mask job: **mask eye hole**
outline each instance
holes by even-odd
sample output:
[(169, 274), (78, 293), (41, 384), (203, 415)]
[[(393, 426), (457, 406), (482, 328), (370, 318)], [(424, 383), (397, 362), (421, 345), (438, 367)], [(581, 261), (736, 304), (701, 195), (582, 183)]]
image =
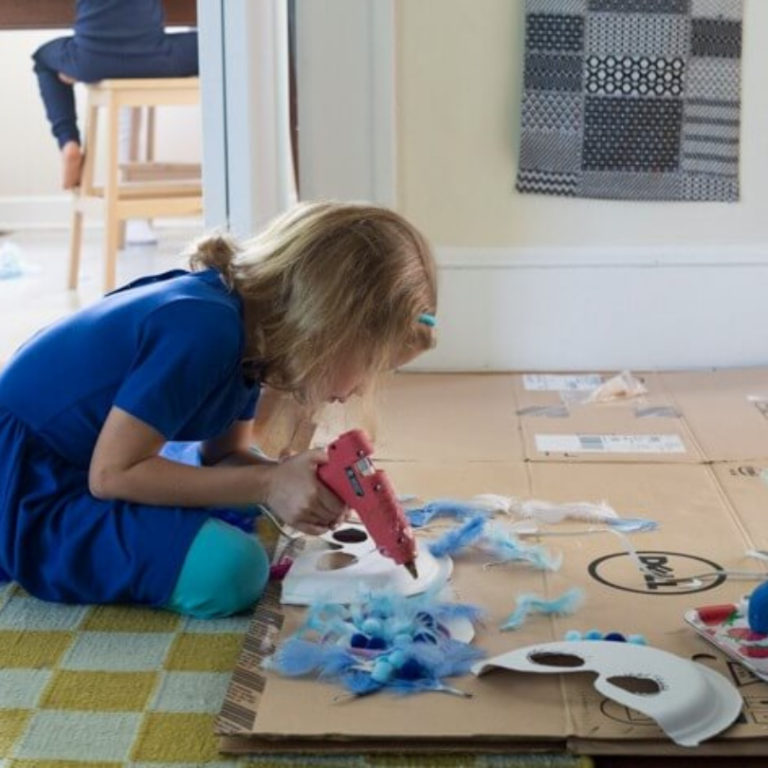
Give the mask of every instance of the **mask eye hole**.
[(317, 560), (316, 566), (317, 570), (325, 572), (338, 570), (350, 567), (359, 561), (355, 556), (342, 552), (338, 552), (334, 551), (325, 554)]
[(363, 542), (368, 539), (366, 532), (358, 528), (345, 528), (333, 532), (332, 537), (334, 540), (345, 544), (354, 544)]
[(658, 682), (652, 678), (629, 676), (616, 676), (608, 679), (609, 683), (631, 694), (645, 696), (657, 695), (663, 690)]
[(566, 668), (576, 668), (584, 665), (584, 660), (577, 656), (571, 654), (546, 652), (533, 653), (528, 659), (533, 663), (544, 666)]

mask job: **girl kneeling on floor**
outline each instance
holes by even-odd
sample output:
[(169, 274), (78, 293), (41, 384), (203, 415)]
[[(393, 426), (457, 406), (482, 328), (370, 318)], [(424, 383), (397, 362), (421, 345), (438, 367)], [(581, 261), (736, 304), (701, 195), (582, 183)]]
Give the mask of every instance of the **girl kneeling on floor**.
[[(261, 595), (268, 576), (268, 557), (257, 538), (222, 520), (234, 509), (261, 503), (285, 523), (305, 533), (322, 534), (340, 522), (349, 510), (316, 477), (316, 466), (326, 460), (325, 450), (310, 450), (274, 463), (250, 452), (249, 439), (261, 384), (292, 393), (311, 408), (363, 392), (379, 372), (399, 366), (431, 347), (436, 303), (436, 269), (430, 249), (418, 232), (398, 215), (385, 209), (357, 204), (317, 203), (298, 205), (240, 248), (224, 237), (212, 237), (197, 244), (190, 257), (190, 271), (179, 270), (140, 279), (33, 336), (0, 373), (0, 580), (14, 580), (39, 599), (68, 603), (132, 603), (165, 608), (196, 617), (227, 616), (247, 608)], [(201, 466), (187, 466), (161, 455), (169, 441), (200, 441)]]

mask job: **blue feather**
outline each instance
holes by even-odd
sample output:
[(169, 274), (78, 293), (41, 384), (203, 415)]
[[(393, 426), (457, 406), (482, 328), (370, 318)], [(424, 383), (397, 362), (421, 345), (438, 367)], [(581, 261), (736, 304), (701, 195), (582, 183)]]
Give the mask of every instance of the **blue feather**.
[(656, 531), (659, 527), (658, 522), (649, 519), (641, 518), (630, 518), (624, 519), (618, 518), (616, 519), (607, 519), (605, 522), (608, 526), (624, 533), (645, 532)]
[(434, 610), (434, 615), (439, 622), (445, 624), (449, 623), (453, 620), (460, 619), (468, 620), (473, 624), (480, 622), (484, 617), (486, 613), (482, 608), (476, 606), (465, 604), (458, 604), (444, 603), (436, 606)]
[(423, 644), (414, 645), (408, 652), (409, 657), (422, 665), (426, 673), (423, 677), (437, 679), (458, 675), (468, 672), (472, 664), (485, 655), (483, 650), (462, 642), (454, 640), (445, 640), (436, 646)]
[(342, 684), (352, 693), (356, 695), (365, 695), (381, 689), (384, 685), (372, 679), (370, 673), (363, 670), (353, 668), (344, 673), (341, 677)]
[(476, 515), (457, 528), (449, 531), (440, 538), (429, 544), (429, 552), (436, 557), (442, 557), (455, 554), (474, 543), (482, 536), (488, 519), (487, 515)]
[(299, 677), (315, 672), (324, 676), (326, 669), (333, 670), (332, 675), (338, 675), (340, 671), (358, 663), (357, 659), (346, 649), (335, 645), (325, 645), (295, 638), (291, 638), (284, 642), (269, 659), (265, 661), (265, 665), (268, 669), (272, 669), (287, 677)]
[(486, 533), (482, 541), (482, 547), (503, 562), (520, 561), (527, 562), (539, 570), (555, 571), (559, 569), (562, 561), (562, 557), (554, 555), (542, 545), (528, 545), (523, 543), (512, 533), (499, 527), (492, 527)]
[(519, 628), (524, 622), (528, 615), (532, 613), (551, 614), (560, 616), (569, 615), (576, 611), (583, 604), (584, 594), (579, 588), (572, 588), (558, 598), (550, 600), (534, 594), (523, 594), (518, 597), (516, 609), (499, 629), (506, 630), (514, 630)]
[(486, 505), (453, 499), (436, 499), (419, 508), (405, 510), (406, 516), (413, 527), (422, 527), (437, 517), (452, 517), (460, 521), (479, 515), (489, 516), (490, 512)]

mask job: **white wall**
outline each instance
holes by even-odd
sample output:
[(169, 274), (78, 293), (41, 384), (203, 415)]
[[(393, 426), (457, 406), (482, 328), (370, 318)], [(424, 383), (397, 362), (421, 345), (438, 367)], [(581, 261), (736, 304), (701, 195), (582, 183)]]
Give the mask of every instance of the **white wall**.
[[(0, 96), (4, 111), (0, 123), (0, 228), (69, 226), (70, 196), (60, 189), (60, 164), (57, 147), (48, 125), (32, 67), (31, 55), (44, 41), (67, 34), (63, 31), (0, 31)], [(157, 110), (157, 157), (171, 161), (199, 162), (201, 149), (200, 113), (198, 108), (179, 108)], [(83, 105), (84, 87), (78, 86), (78, 102)]]

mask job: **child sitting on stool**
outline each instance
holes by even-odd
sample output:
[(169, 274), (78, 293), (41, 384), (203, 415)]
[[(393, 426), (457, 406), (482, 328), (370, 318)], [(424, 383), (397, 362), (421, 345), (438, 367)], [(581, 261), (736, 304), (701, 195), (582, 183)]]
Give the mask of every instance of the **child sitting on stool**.
[(63, 169), (62, 182), (64, 189), (72, 189), (80, 185), (83, 155), (77, 121), (73, 86), (75, 82), (93, 83), (110, 78), (152, 78), (193, 76), (198, 74), (197, 32), (166, 34), (162, 0), (77, 0), (74, 35), (53, 40), (40, 47), (33, 55), (34, 67), (48, 120), (61, 151)]

